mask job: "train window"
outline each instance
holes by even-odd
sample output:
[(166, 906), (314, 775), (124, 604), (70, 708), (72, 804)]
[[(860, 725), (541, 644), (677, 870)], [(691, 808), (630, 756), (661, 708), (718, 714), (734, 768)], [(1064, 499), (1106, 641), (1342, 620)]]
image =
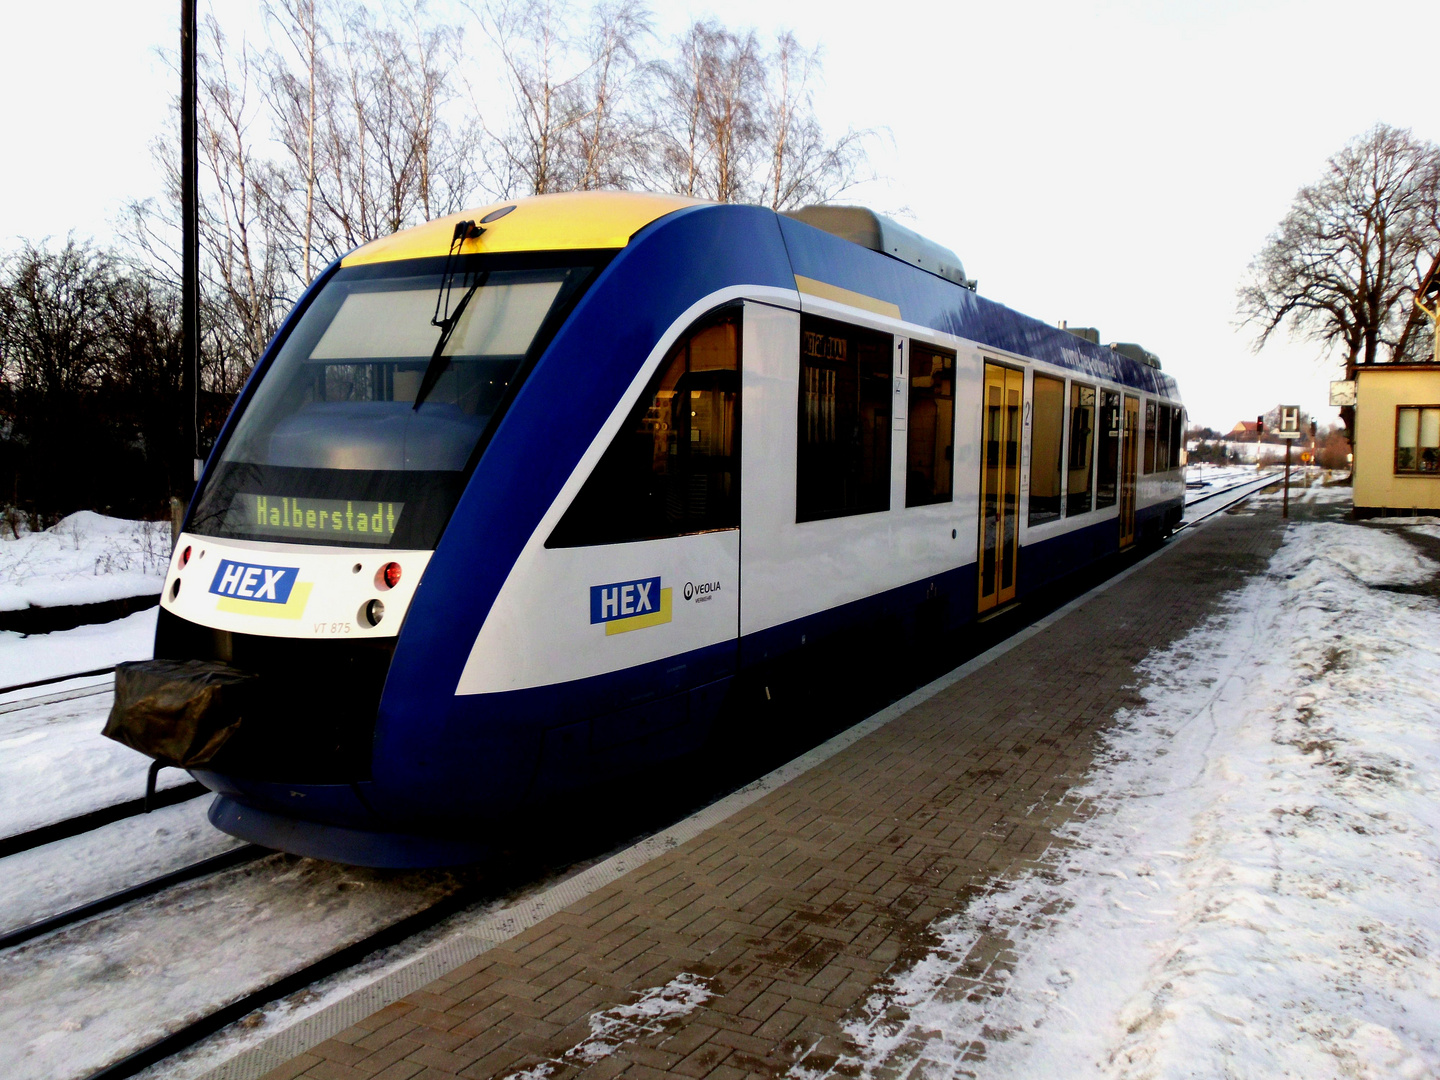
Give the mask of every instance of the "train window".
[(1179, 468), (1181, 463), (1181, 451), (1183, 444), (1184, 425), (1183, 420), (1184, 416), (1183, 409), (1176, 405), (1172, 410), (1171, 419), (1171, 430), (1169, 468), (1174, 469)]
[(796, 490), (796, 521), (801, 522), (889, 509), (891, 428), (890, 409), (894, 341), (892, 336), (812, 316), (802, 316), (801, 331)]
[(1156, 455), (1159, 439), (1159, 408), (1158, 403), (1149, 399), (1145, 404), (1145, 440), (1143, 450), (1143, 473), (1148, 474), (1153, 473), (1156, 469)]
[(453, 290), (455, 301), (467, 297), (444, 348), (436, 355), (441, 332), (432, 322), (443, 281), (442, 260), (426, 259), (343, 268), (330, 277), (292, 327), (245, 404), (196, 501), (191, 528), (206, 535), (313, 544), (433, 548), (464, 488), (466, 474), (486, 434), (591, 272), (590, 267), (528, 266), (507, 256), (473, 267)]
[(619, 433), (548, 540), (547, 547), (571, 547), (628, 542), (739, 527), (739, 418), (740, 312), (734, 307), (705, 317), (672, 348)]
[(1029, 510), (1028, 523), (1034, 525), (1058, 519), (1061, 515), (1061, 479), (1063, 458), (1064, 412), (1064, 384), (1062, 380), (1036, 374), (1033, 379)]
[(1167, 405), (1158, 405), (1157, 440), (1154, 455), (1154, 466), (1156, 471), (1165, 471), (1169, 468), (1171, 427), (1171, 407)]
[(1097, 481), (1096, 486), (1096, 507), (1102, 509), (1116, 504), (1120, 445), (1121, 397), (1119, 392), (1101, 389), (1099, 396)]
[(1089, 512), (1092, 508), (1093, 494), (1092, 485), (1096, 392), (1093, 387), (1072, 383), (1070, 398), (1070, 419), (1068, 473), (1066, 508), (1067, 515), (1076, 515)]
[(907, 458), (906, 507), (952, 501), (952, 489), (954, 411), (954, 354), (912, 342), (910, 353), (909, 404), (907, 427)]

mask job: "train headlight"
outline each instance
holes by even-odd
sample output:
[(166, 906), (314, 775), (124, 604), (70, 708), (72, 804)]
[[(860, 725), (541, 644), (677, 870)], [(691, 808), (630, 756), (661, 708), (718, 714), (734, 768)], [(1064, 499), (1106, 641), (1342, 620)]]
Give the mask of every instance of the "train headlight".
[(389, 562), (384, 565), (377, 574), (377, 586), (386, 589), (392, 589), (398, 585), (402, 575), (401, 566), (395, 562)]
[(372, 599), (365, 604), (361, 611), (362, 621), (372, 627), (377, 626), (383, 618), (385, 609), (384, 603), (378, 599)]

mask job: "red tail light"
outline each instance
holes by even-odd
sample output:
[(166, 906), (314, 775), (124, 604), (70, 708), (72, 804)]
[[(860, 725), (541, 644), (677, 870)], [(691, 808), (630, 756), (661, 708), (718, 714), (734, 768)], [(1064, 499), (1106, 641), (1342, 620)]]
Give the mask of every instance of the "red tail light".
[(395, 562), (389, 562), (383, 567), (381, 573), (382, 580), (387, 588), (392, 588), (396, 587), (401, 579), (402, 570), (399, 564)]
[(187, 565), (190, 559), (192, 550), (191, 546), (188, 546), (183, 550), (180, 561), (181, 567)]

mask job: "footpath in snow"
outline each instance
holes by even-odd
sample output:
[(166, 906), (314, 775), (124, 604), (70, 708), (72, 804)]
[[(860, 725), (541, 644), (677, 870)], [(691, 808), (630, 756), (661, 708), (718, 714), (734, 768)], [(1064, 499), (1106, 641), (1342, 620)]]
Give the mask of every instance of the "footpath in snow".
[(856, 1055), (836, 1065), (843, 1075), (937, 1077), (1430, 1077), (1440, 1073), (1440, 670), (1439, 566), (1420, 554), (1405, 533), (1437, 533), (1434, 523), (1382, 528), (1335, 522), (1292, 524), (1268, 571), (1231, 596), (1224, 611), (1142, 665), (1144, 705), (1119, 718), (1084, 786), (1072, 792), (1088, 809), (1051, 850), (1041, 872), (999, 883), (964, 911), (935, 923), (930, 953), (883, 985), (847, 1028)]

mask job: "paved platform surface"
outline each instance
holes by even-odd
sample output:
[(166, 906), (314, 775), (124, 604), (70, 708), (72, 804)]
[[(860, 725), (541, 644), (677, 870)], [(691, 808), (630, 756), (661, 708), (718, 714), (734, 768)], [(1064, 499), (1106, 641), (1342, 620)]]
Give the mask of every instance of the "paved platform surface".
[[(842, 1027), (887, 973), (925, 952), (934, 920), (959, 910), (989, 883), (1037, 864), (1061, 823), (1086, 808), (1067, 794), (1086, 772), (1095, 742), (1117, 711), (1139, 703), (1135, 665), (1150, 651), (1183, 636), (1249, 575), (1262, 569), (1282, 538), (1278, 507), (1223, 514), (999, 658), (732, 817), (267, 1074), (269, 1080), (438, 1080), (455, 1077), (705, 1077), (782, 1076), (800, 1059), (812, 1077), (834, 1070), (847, 1051)], [(980, 983), (1007, 963), (1003, 943), (981, 943), (966, 965)], [(646, 1016), (644, 1005), (665, 985), (695, 1007), (679, 1017)]]

